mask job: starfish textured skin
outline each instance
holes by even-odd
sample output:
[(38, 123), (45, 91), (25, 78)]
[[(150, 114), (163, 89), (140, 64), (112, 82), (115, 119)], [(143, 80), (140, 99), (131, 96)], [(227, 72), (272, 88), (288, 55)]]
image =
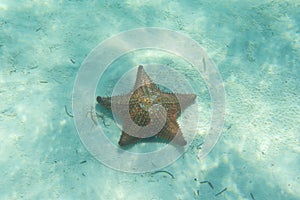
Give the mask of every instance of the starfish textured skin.
[[(118, 143), (121, 146), (131, 145), (137, 142), (143, 138), (152, 137), (157, 137), (167, 141), (169, 141), (181, 146), (185, 146), (187, 143), (184, 138), (176, 118), (181, 114), (181, 112), (194, 102), (196, 95), (194, 94), (177, 94), (165, 92), (159, 89), (157, 86), (149, 77), (141, 64), (138, 69), (135, 85), (133, 91), (125, 95), (109, 97), (102, 97), (98, 96), (96, 100), (102, 106), (112, 111), (123, 120), (123, 129), (122, 134)], [(153, 130), (156, 128), (161, 128), (158, 130)], [(154, 131), (156, 133), (150, 133)]]

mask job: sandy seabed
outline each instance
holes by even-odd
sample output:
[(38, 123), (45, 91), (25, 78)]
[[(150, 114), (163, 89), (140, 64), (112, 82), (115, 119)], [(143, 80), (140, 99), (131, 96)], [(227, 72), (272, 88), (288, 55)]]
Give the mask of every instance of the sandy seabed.
[[(300, 69), (299, 65), (300, 45), (300, 2), (292, 0), (280, 1), (195, 1), (141, 1), (137, 0), (117, 1), (34, 1), (1, 0), (0, 5), (0, 175), (0, 199), (7, 199), (150, 199), (251, 199), (277, 199), (292, 200), (300, 199), (300, 147), (299, 143), (300, 105)], [(116, 171), (104, 166), (89, 153), (80, 141), (72, 118), (65, 113), (65, 106), (71, 114), (73, 84), (81, 64), (91, 50), (105, 39), (122, 31), (141, 27), (160, 27), (178, 31), (195, 39), (207, 52), (216, 64), (224, 81), (226, 93), (226, 116), (223, 134), (213, 151), (203, 160), (198, 159), (196, 148), (191, 148), (173, 164), (163, 169), (172, 174), (174, 178), (166, 173), (129, 174)], [(209, 99), (198, 97), (200, 102)], [(182, 74), (189, 73), (182, 69)], [(220, 195), (215, 195), (226, 188)]]

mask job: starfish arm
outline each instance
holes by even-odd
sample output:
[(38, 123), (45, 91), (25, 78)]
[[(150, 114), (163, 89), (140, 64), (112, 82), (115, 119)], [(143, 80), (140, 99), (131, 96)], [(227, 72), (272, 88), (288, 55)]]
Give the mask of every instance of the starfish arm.
[(135, 126), (130, 123), (128, 118), (124, 118), (123, 123), (123, 127), (122, 134), (118, 143), (120, 146), (124, 146), (128, 145), (133, 144), (140, 140), (142, 138), (140, 138), (130, 135), (130, 133), (137, 132), (138, 132), (140, 128), (139, 126)]
[(124, 146), (133, 144), (139, 141), (140, 140), (142, 139), (135, 137), (128, 134), (124, 131), (122, 131), (122, 133), (118, 143), (120, 147), (121, 146)]
[(175, 118), (175, 120), (172, 120), (168, 121), (161, 131), (157, 134), (157, 137), (165, 140), (174, 142), (174, 143), (179, 145), (182, 146), (186, 145), (187, 143), (183, 136), (183, 135), (178, 124)]
[(196, 99), (196, 95), (194, 94), (175, 94), (180, 104), (181, 111), (183, 111), (189, 106), (194, 103), (195, 99)]
[(123, 110), (126, 105), (128, 107), (130, 96), (132, 94), (126, 94), (128, 95), (124, 95), (109, 97), (105, 97), (97, 96), (97, 98), (96, 99), (99, 104), (109, 110), (111, 110), (112, 104), (113, 103), (114, 103), (115, 109), (118, 110)]
[(196, 97), (196, 95), (192, 94), (181, 94), (165, 93), (161, 93), (160, 97), (156, 99), (156, 102), (154, 102), (164, 106), (167, 110), (170, 115), (170, 116), (175, 115), (177, 116), (180, 115), (181, 111), (184, 111), (187, 107), (193, 103)]
[(154, 84), (150, 78), (145, 71), (142, 65), (141, 64), (138, 68), (137, 76), (135, 84), (134, 89), (135, 90), (140, 87), (144, 85), (152, 85), (154, 88)]
[(111, 97), (105, 97), (97, 96), (96, 101), (97, 99), (98, 104), (99, 104), (107, 109), (111, 110)]

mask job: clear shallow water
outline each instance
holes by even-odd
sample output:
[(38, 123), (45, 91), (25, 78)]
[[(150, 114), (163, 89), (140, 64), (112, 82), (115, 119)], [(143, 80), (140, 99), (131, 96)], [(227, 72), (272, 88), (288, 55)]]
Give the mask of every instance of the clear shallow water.
[[(256, 199), (299, 199), (300, 175), (299, 123), (299, 73), (300, 38), (299, 31), (299, 1), (272, 2), (268, 1), (225, 1), (221, 2), (201, 1), (172, 2), (152, 1), (145, 2), (139, 1), (27, 1), (23, 2), (1, 0), (0, 5), (0, 95), (1, 99), (0, 108), (0, 198), (31, 199), (47, 198), (72, 199), (77, 198), (102, 199), (252, 199), (251, 194)], [(190, 148), (185, 155), (164, 170), (173, 174), (174, 179), (164, 173), (150, 174), (129, 174), (118, 172), (104, 166), (90, 155), (80, 141), (72, 119), (65, 112), (65, 104), (70, 113), (73, 84), (80, 65), (91, 50), (100, 42), (109, 37), (122, 31), (147, 26), (153, 26), (167, 28), (187, 34), (201, 44), (216, 64), (224, 81), (226, 92), (226, 120), (223, 134), (213, 151), (203, 160), (198, 160), (195, 148)], [(213, 190), (208, 184), (199, 182), (209, 180), (213, 185)], [(205, 106), (210, 98), (201, 97)], [(219, 196), (214, 195), (225, 188), (228, 189)]]

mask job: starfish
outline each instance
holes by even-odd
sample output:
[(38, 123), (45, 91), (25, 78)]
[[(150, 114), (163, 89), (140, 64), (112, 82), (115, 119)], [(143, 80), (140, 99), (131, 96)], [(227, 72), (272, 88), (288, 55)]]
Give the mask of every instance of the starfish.
[(118, 144), (121, 146), (131, 145), (137, 142), (143, 138), (152, 137), (156, 137), (167, 141), (171, 141), (177, 145), (184, 146), (187, 144), (180, 129), (177, 119), (181, 112), (194, 102), (196, 95), (194, 94), (177, 94), (162, 91), (149, 77), (141, 64), (138, 68), (137, 76), (133, 90), (127, 94), (118, 96), (106, 97), (98, 96), (96, 99), (99, 104), (107, 109), (112, 110), (113, 113), (120, 117), (123, 121), (122, 133)]

